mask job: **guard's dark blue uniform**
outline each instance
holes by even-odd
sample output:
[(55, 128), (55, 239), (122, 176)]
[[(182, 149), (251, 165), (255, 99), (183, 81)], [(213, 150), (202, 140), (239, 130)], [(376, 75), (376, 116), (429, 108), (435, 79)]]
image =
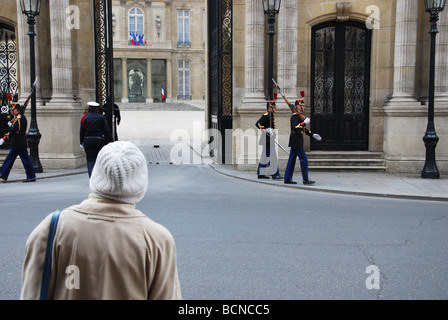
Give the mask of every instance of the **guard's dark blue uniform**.
[(291, 147), (284, 178), (285, 181), (292, 181), (292, 178), (297, 157), (299, 158), (300, 162), (303, 181), (308, 181), (308, 160), (305, 151), (303, 147), (303, 133), (307, 134), (308, 136), (312, 137), (312, 133), (307, 129), (300, 125), (301, 121), (299, 115), (294, 113), (290, 119), (291, 131), (289, 141), (289, 147)]
[(80, 142), (83, 146), (86, 154), (86, 158), (89, 178), (90, 177), (98, 154), (102, 147), (108, 143), (113, 141), (110, 129), (103, 115), (95, 112), (89, 112), (81, 118), (80, 135)]
[(12, 121), (12, 125), (9, 131), (6, 135), (11, 141), (11, 147), (10, 151), (5, 159), (3, 164), (0, 170), (0, 175), (3, 180), (7, 180), (9, 174), (18, 155), (21, 160), (25, 170), (27, 179), (23, 182), (35, 181), (36, 177), (32, 162), (28, 153), (27, 148), (26, 136), (27, 124), (27, 119), (23, 113), (18, 113)]

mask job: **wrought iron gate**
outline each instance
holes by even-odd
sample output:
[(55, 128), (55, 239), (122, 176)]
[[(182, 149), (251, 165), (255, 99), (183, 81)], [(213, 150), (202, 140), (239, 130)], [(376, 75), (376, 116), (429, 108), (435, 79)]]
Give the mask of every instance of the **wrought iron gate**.
[(349, 21), (344, 23), (338, 22), (326, 23), (313, 28), (312, 49), (311, 125), (314, 132), (319, 132), (323, 137), (322, 141), (311, 141), (311, 150), (368, 150), (369, 98), (371, 33), (364, 24)]
[(112, 134), (115, 139), (116, 134), (114, 131), (113, 118), (114, 114), (113, 110), (114, 104), (113, 62), (112, 13), (112, 0), (94, 0), (93, 4), (94, 8), (95, 38), (95, 65), (96, 87), (96, 101), (105, 108), (105, 117), (112, 131)]
[[(17, 75), (17, 63), (18, 57), (17, 52), (17, 48), (15, 40), (15, 28), (3, 23), (0, 23), (0, 103), (0, 139), (9, 129), (7, 122), (11, 120), (12, 116), (9, 110), (9, 97), (15, 101), (18, 100), (17, 92), (18, 88)], [(0, 148), (9, 149), (10, 145), (9, 138)]]
[(232, 136), (231, 132), (232, 126), (232, 23), (232, 0), (226, 0), (218, 1), (209, 0), (208, 5), (209, 47), (209, 127), (213, 133), (210, 137), (210, 155), (223, 163), (230, 163), (232, 159)]

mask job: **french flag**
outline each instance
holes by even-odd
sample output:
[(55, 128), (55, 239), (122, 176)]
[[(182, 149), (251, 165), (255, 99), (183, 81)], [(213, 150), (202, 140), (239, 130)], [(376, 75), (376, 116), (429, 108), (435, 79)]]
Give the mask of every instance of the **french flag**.
[(162, 101), (165, 97), (164, 84), (163, 86), (162, 84), (161, 95)]

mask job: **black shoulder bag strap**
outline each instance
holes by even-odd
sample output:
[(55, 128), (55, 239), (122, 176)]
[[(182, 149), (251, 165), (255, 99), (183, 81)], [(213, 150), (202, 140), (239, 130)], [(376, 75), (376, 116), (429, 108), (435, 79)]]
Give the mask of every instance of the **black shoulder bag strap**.
[(47, 245), (45, 259), (43, 268), (41, 288), (40, 296), (40, 300), (48, 300), (48, 294), (50, 282), (51, 274), (52, 257), (52, 253), (53, 243), (61, 210), (55, 210), (53, 214), (50, 225), (49, 235)]

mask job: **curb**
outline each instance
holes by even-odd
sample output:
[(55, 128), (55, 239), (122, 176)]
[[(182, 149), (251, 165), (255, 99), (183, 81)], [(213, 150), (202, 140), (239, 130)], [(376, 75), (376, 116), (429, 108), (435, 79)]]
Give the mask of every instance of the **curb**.
[(427, 196), (412, 195), (400, 194), (384, 193), (380, 193), (360, 191), (346, 190), (342, 190), (327, 188), (322, 188), (314, 186), (289, 185), (272, 183), (267, 181), (235, 175), (227, 172), (215, 164), (209, 164), (209, 166), (217, 172), (226, 176), (235, 178), (256, 183), (258, 183), (284, 188), (293, 188), (302, 190), (306, 191), (310, 191), (348, 195), (360, 196), (375, 197), (395, 199), (434, 201), (438, 201), (447, 202), (448, 198)]

